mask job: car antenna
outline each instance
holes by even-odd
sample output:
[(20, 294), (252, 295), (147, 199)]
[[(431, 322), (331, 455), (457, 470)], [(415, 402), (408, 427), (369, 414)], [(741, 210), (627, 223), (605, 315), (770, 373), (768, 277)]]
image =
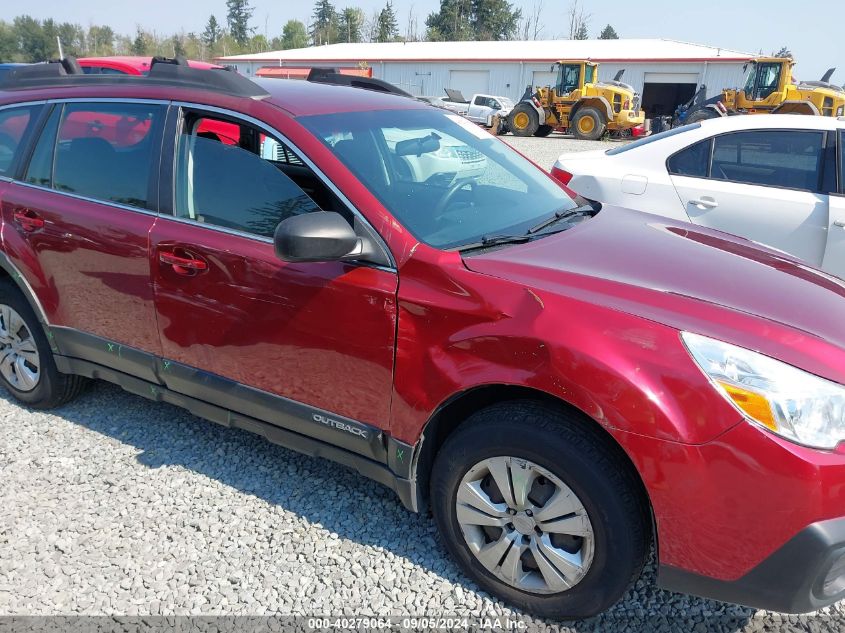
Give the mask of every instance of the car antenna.
[(58, 49), (59, 59), (63, 61), (65, 58), (63, 51), (62, 43), (60, 38), (61, 37), (57, 35), (56, 37)]

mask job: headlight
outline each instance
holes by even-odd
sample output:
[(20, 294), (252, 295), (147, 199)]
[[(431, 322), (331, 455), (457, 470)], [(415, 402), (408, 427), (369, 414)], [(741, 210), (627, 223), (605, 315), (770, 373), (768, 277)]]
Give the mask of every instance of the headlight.
[(817, 448), (832, 449), (845, 438), (845, 387), (758, 353), (703, 336), (682, 331), (681, 337), (692, 357), (721, 393), (750, 420), (796, 443)]

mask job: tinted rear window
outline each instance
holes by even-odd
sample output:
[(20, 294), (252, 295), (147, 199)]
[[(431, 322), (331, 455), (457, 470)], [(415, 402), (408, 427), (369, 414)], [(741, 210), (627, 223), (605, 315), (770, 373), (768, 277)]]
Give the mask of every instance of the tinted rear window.
[(631, 143), (607, 150), (606, 155), (616, 155), (657, 141), (700, 128), (700, 123), (693, 123), (659, 133)]
[(104, 103), (89, 104), (73, 103), (65, 106), (58, 135), (53, 174), (53, 185), (55, 189), (107, 201), (145, 208), (150, 207), (148, 192), (154, 152), (164, 115), (164, 107), (156, 104)]

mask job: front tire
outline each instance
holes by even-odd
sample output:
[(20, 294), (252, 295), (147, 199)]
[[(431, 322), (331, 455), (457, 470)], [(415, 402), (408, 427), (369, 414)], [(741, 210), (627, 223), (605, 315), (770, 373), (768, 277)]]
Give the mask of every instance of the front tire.
[(443, 542), (464, 571), (485, 590), (530, 613), (546, 618), (579, 619), (594, 616), (616, 603), (640, 575), (649, 547), (648, 515), (631, 467), (601, 434), (578, 416), (537, 402), (523, 401), (495, 404), (474, 414), (449, 437), (435, 459), (431, 479), (431, 500), (433, 513)]
[(508, 117), (508, 127), (514, 135), (524, 137), (533, 136), (539, 128), (540, 124), (539, 117), (535, 109), (527, 103), (523, 102), (516, 105)]
[(47, 409), (66, 403), (77, 395), (87, 384), (83, 377), (60, 373), (56, 367), (52, 350), (44, 331), (32, 308), (19, 289), (8, 282), (0, 282), (0, 383), (18, 400), (34, 408)]

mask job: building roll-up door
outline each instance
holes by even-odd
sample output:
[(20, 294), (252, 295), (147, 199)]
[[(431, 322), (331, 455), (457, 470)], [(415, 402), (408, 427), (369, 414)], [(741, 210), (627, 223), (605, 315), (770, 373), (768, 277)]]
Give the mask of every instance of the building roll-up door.
[(463, 70), (452, 70), (450, 73), (450, 84), (448, 88), (460, 90), (467, 99), (471, 99), (472, 95), (478, 93), (489, 93), (489, 71)]
[(555, 87), (557, 80), (557, 72), (541, 71), (534, 71), (533, 74), (532, 86), (536, 89), (537, 88), (550, 86)]
[(673, 114), (676, 107), (688, 101), (694, 94), (697, 89), (700, 75), (696, 73), (684, 73), (656, 72), (652, 73), (646, 72), (644, 78), (642, 97), (642, 107), (645, 111), (647, 117), (662, 116), (668, 116)]

